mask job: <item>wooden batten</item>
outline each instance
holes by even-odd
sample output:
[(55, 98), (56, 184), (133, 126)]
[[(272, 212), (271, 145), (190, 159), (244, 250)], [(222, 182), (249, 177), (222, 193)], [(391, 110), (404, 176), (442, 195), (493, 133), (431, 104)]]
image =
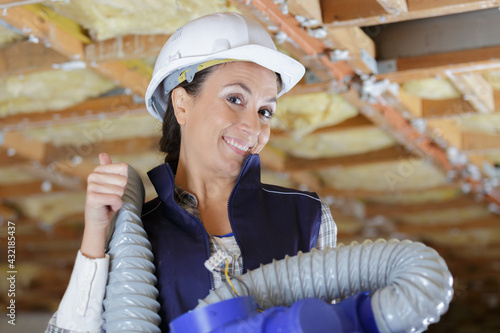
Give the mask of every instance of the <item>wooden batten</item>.
[[(455, 0), (451, 1), (441, 0), (436, 1), (432, 0), (406, 0), (408, 10), (399, 12), (389, 13), (381, 3), (391, 3), (396, 2), (400, 3), (403, 1), (383, 0), (359, 0), (351, 1), (345, 0), (339, 1), (321, 0), (321, 4), (324, 23), (333, 26), (372, 26), (422, 18), (448, 15), (491, 8), (498, 6), (497, 2), (488, 0), (478, 1), (469, 1)], [(403, 4), (399, 4), (399, 8), (404, 9)]]
[(462, 131), (459, 125), (459, 120), (455, 119), (429, 119), (428, 123), (432, 129), (435, 129), (436, 135), (440, 136), (444, 139), (451, 145), (461, 150), (468, 151), (478, 151), (492, 149), (497, 149), (500, 145), (500, 135), (498, 135), (468, 131)]
[(346, 27), (328, 28), (328, 37), (333, 42), (334, 48), (342, 50), (349, 50), (349, 60), (346, 61), (355, 69), (359, 72), (367, 74), (373, 73), (373, 69), (370, 63), (375, 63), (375, 45), (372, 39), (359, 27), (355, 26), (356, 27)]
[[(122, 61), (117, 61), (115, 62), (108, 62), (96, 63), (92, 66), (95, 70), (104, 76), (116, 82), (121, 86), (129, 89), (134, 93), (144, 98), (151, 77), (143, 73), (148, 70), (142, 67), (138, 70), (132, 67), (128, 64)], [(135, 63), (140, 63), (140, 61), (136, 61)]]
[(10, 8), (7, 12), (7, 15), (2, 16), (2, 19), (12, 26), (37, 38), (43, 43), (49, 45), (53, 49), (65, 56), (73, 60), (84, 60), (84, 49), (82, 40), (87, 36), (75, 37), (80, 32), (74, 31), (69, 31), (75, 27), (65, 28), (56, 22), (57, 15), (44, 6), (36, 5), (22, 6)]
[(457, 75), (449, 74), (448, 78), (452, 81), (455, 86), (470, 102), (479, 113), (490, 113), (494, 112), (495, 108), (493, 88), (489, 82), (479, 73), (468, 73)]
[(378, 3), (384, 8), (387, 13), (395, 15), (399, 15), (403, 13), (407, 13), (408, 12), (408, 8), (407, 1), (405, 0), (377, 0)]
[(481, 72), (498, 69), (500, 68), (500, 46), (487, 47), (428, 55), (412, 57), (408, 57), (391, 60), (393, 63), (391, 72), (383, 73), (376, 75), (377, 79), (388, 79), (393, 82), (401, 82), (438, 76), (446, 77), (448, 73), (458, 74), (468, 72)]
[(484, 150), (491, 149), (498, 149), (500, 146), (500, 135), (496, 135), (477, 132), (462, 132), (462, 143), (460, 148), (466, 151)]
[(476, 111), (472, 105), (461, 97), (448, 99), (443, 99), (439, 100), (435, 99), (427, 99), (406, 93), (403, 89), (400, 89), (399, 94), (399, 99), (406, 109), (411, 112), (413, 116), (421, 118), (443, 117), (463, 114), (468, 113), (476, 113)]
[[(323, 18), (323, 22), (327, 24), (331, 23), (336, 26), (338, 22), (351, 22), (357, 20), (362, 20), (369, 17), (387, 14), (386, 10), (382, 7), (378, 1), (374, 0), (339, 0), (335, 1), (325, 0), (321, 0), (321, 5)], [(352, 25), (362, 26), (362, 24), (347, 24)]]
[(290, 11), (295, 15), (300, 15), (305, 17), (309, 19), (313, 19), (317, 20), (320, 25), (322, 22), (322, 16), (321, 5), (319, 0), (290, 0), (287, 2)]
[(25, 197), (35, 195), (43, 194), (48, 192), (52, 193), (64, 191), (68, 191), (69, 190), (53, 184), (49, 192), (45, 191), (44, 192), (43, 187), (44, 181), (34, 181), (32, 182), (23, 183), (9, 184), (0, 186), (0, 199), (12, 199), (20, 197)]
[(58, 52), (39, 43), (34, 43), (27, 41), (22, 41), (6, 48), (0, 49), (0, 77), (6, 77), (16, 75), (23, 75), (35, 72), (53, 69), (55, 64), (61, 64), (69, 61), (68, 57), (62, 55)]

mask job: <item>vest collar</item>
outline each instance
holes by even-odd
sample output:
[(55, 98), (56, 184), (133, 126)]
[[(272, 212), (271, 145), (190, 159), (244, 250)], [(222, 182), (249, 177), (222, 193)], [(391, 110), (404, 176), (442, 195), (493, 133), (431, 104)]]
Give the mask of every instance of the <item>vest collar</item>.
[[(163, 203), (174, 202), (175, 176), (169, 164), (165, 163), (154, 168), (147, 173), (160, 199)], [(253, 189), (261, 187), (260, 178), (260, 159), (258, 154), (251, 154), (246, 157), (235, 186), (244, 189)]]

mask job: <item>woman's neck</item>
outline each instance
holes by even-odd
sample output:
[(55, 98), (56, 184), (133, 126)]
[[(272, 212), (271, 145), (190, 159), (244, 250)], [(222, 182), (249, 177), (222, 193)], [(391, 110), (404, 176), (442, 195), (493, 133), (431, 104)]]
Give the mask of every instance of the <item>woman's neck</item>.
[(227, 175), (218, 174), (197, 165), (187, 166), (180, 158), (175, 177), (175, 183), (185, 190), (195, 195), (198, 201), (199, 209), (216, 202), (224, 201), (226, 203), (235, 184), (237, 178), (227, 177)]

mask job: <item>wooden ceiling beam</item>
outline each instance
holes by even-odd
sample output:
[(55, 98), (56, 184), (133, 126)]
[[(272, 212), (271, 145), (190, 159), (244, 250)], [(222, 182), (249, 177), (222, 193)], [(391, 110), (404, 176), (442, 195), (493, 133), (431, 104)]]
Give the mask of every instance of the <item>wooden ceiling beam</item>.
[(407, 1), (405, 0), (377, 0), (377, 1), (384, 9), (387, 13), (394, 15), (399, 15), (403, 13), (407, 13), (408, 12), (408, 8)]
[(500, 135), (496, 135), (478, 132), (462, 131), (457, 120), (452, 118), (442, 118), (440, 119), (428, 119), (427, 122), (432, 129), (437, 129), (440, 136), (444, 139), (451, 145), (463, 151), (478, 151), (492, 149), (498, 149), (500, 146)]
[(81, 34), (81, 32), (67, 29), (56, 23), (55, 19), (59, 16), (46, 7), (38, 5), (29, 5), (25, 6), (19, 6), (10, 8), (1, 18), (12, 26), (28, 35), (32, 35), (39, 39), (42, 44), (49, 45), (53, 49), (72, 60), (84, 60), (84, 50), (82, 38), (75, 37), (75, 34)]
[(0, 201), (0, 225), (5, 225), (5, 222), (9, 221), (13, 222), (17, 221), (19, 215), (17, 211), (12, 207), (9, 205), (4, 204)]
[[(290, 38), (308, 55), (316, 60), (330, 71), (340, 83), (354, 74), (354, 70), (343, 60), (335, 62), (331, 61), (328, 47), (320, 40), (310, 35), (291, 14), (284, 14), (281, 10), (278, 5), (271, 0), (252, 0), (251, 4), (263, 14), (267, 16)], [(243, 0), (235, 0), (234, 2), (241, 7), (249, 7), (242, 5)], [(256, 16), (247, 8), (247, 12), (252, 16)]]
[[(126, 62), (121, 61), (94, 63), (92, 64), (92, 68), (102, 75), (114, 81), (121, 86), (128, 89), (139, 96), (144, 97), (148, 86), (151, 79), (152, 69), (144, 63), (138, 60), (132, 63), (132, 65)], [(135, 66), (136, 64), (139, 68)]]
[(40, 43), (33, 43), (29, 41), (21, 41), (9, 47), (0, 49), (0, 78), (16, 75), (24, 75), (34, 72), (54, 69), (54, 64), (63, 63), (69, 61), (68, 57), (62, 55), (58, 52)]
[(388, 79), (392, 82), (402, 82), (438, 76), (447, 77), (449, 73), (458, 74), (469, 72), (481, 72), (500, 69), (500, 46), (487, 47), (435, 54), (412, 57), (408, 57), (390, 60), (386, 60), (379, 62), (379, 74), (375, 75), (378, 80)]
[[(394, 2), (391, 0), (357, 0), (353, 1), (345, 0), (339, 1), (321, 0), (323, 21), (326, 25), (334, 27), (343, 26), (371, 26), (418, 19), (422, 18), (448, 15), (480, 10), (497, 7), (499, 3), (489, 0), (477, 1), (455, 0), (450, 1), (442, 0), (437, 1), (433, 0), (406, 0), (408, 10), (397, 13), (388, 13), (380, 3)], [(400, 9), (404, 8), (401, 3)]]
[(291, 11), (295, 15), (300, 15), (306, 18), (311, 19), (315, 19), (319, 24), (322, 23), (322, 18), (321, 5), (319, 0), (288, 0), (287, 2), (290, 13)]
[(362, 21), (369, 17), (388, 14), (386, 11), (377, 0), (336, 0), (338, 1), (321, 0), (321, 5), (324, 24), (330, 24), (333, 26), (340, 26), (340, 22), (351, 22), (351, 24), (344, 24), (344, 26), (348, 25), (353, 26), (363, 26), (360, 24), (352, 24), (353, 21), (358, 20)]
[(46, 162), (47, 156), (50, 156), (57, 149), (50, 143), (46, 143), (35, 140), (31, 140), (26, 138), (22, 133), (9, 131), (9, 132), (4, 133), (4, 148), (13, 150), (15, 154), (28, 159), (37, 161), (42, 162)]
[(12, 154), (9, 153), (9, 149), (5, 147), (1, 146), (0, 147), (0, 168), (3, 167), (10, 167), (19, 164), (24, 163), (29, 161), (30, 160), (26, 158), (15, 154), (15, 151), (12, 151)]
[(373, 41), (361, 28), (356, 26), (352, 27), (343, 27), (329, 28), (327, 29), (328, 33), (326, 38), (332, 40), (334, 49), (345, 50), (349, 51), (347, 63), (359, 73), (370, 74), (377, 70), (375, 58), (375, 44)]
[(472, 73), (468, 73), (457, 75), (450, 73), (448, 74), (448, 78), (460, 92), (465, 100), (469, 101), (479, 113), (487, 114), (495, 111), (494, 94), (493, 87), (480, 73), (474, 72)]
[(7, 131), (13, 131), (17, 130), (73, 123), (77, 123), (85, 121), (102, 119), (104, 117), (118, 117), (137, 114), (144, 114), (147, 112), (144, 103), (136, 103), (131, 95), (120, 95), (90, 99), (81, 103), (62, 110), (51, 110), (44, 112), (38, 112), (17, 114), (1, 118), (0, 130)]
[(7, 184), (3, 184), (0, 188), (0, 199), (13, 199), (19, 197), (24, 197), (49, 193), (62, 192), (69, 190), (64, 188), (56, 185), (53, 185), (50, 191), (45, 191), (41, 188), (45, 188), (43, 187), (44, 181), (36, 181), (32, 182), (23, 183)]
[(406, 93), (403, 89), (400, 89), (398, 96), (402, 104), (414, 117), (423, 118), (445, 117), (461, 115), (471, 113), (477, 113), (476, 109), (467, 101), (462, 98), (462, 97), (446, 99), (427, 99)]

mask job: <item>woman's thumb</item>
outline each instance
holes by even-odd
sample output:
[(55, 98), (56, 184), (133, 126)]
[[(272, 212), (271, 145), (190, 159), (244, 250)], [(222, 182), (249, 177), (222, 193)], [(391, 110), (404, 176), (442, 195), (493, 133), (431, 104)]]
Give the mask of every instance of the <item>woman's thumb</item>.
[(111, 164), (112, 162), (110, 156), (106, 153), (100, 153), (99, 156), (100, 165)]

